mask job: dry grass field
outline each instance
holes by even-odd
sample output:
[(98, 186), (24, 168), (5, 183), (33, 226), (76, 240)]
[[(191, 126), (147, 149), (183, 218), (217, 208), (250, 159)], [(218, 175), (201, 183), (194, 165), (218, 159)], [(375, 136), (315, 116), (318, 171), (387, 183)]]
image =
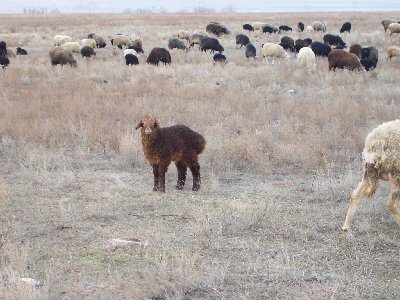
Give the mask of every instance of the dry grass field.
[[(400, 299), (400, 230), (385, 208), (389, 184), (382, 182), (376, 196), (361, 202), (353, 223), (352, 231), (346, 234), (341, 231), (351, 192), (362, 177), (361, 153), (367, 133), (382, 122), (398, 118), (400, 114), (400, 60), (386, 61), (386, 47), (400, 44), (400, 37), (384, 33), (380, 20), (386, 17), (400, 18), (400, 13), (308, 13), (177, 15), (50, 15), (38, 16), (0, 15), (0, 37), (12, 50), (21, 45), (29, 55), (11, 58), (9, 67), (0, 71), (0, 299), (349, 299)], [(317, 59), (317, 71), (309, 73), (299, 67), (293, 54), (289, 61), (269, 65), (261, 59), (246, 61), (243, 49), (235, 49), (235, 34), (243, 33), (242, 24), (255, 21), (295, 27), (299, 20), (308, 25), (315, 20), (327, 20), (329, 33), (338, 34), (342, 23), (349, 20), (354, 25), (351, 34), (342, 34), (344, 42), (378, 47), (379, 59), (377, 70), (365, 73), (343, 71), (329, 72), (327, 59)], [(185, 124), (204, 135), (207, 141), (206, 149), (200, 156), (202, 186), (199, 192), (190, 191), (191, 175), (183, 192), (174, 190), (177, 174), (175, 166), (171, 165), (167, 174), (166, 193), (153, 192), (153, 174), (142, 153), (140, 132), (133, 129), (146, 114), (154, 115), (162, 126)], [(209, 21), (220, 21), (232, 31), (232, 35), (220, 37), (229, 63), (213, 66), (212, 55), (194, 49), (188, 52), (171, 50), (172, 65), (155, 67), (144, 63), (152, 47), (166, 47), (168, 39), (180, 30), (204, 29)], [(51, 66), (48, 54), (55, 34), (66, 34), (79, 41), (93, 31), (107, 38), (108, 47), (96, 50), (97, 56), (89, 61), (77, 55), (78, 68)], [(139, 66), (126, 67), (122, 52), (111, 48), (109, 41), (116, 32), (142, 38), (145, 54), (139, 55)], [(250, 39), (259, 51), (263, 42), (279, 42), (281, 36), (250, 33)], [(288, 36), (322, 41), (323, 33), (300, 33), (293, 31)], [(116, 246), (111, 243), (115, 238), (133, 241), (130, 245)], [(34, 286), (19, 278), (33, 278), (41, 283)]]

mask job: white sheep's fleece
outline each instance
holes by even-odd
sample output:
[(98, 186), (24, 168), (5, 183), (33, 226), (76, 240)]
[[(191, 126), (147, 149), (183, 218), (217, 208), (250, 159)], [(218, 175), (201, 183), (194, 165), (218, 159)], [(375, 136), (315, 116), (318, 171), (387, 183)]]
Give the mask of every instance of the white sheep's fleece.
[(297, 59), (300, 65), (310, 71), (315, 70), (316, 70), (316, 62), (315, 55), (311, 48), (307, 47), (302, 47), (304, 48), (301, 48), (298, 54)]
[(264, 57), (268, 57), (285, 58), (290, 58), (290, 57), (289, 53), (286, 52), (283, 47), (277, 44), (271, 43), (265, 43), (262, 48), (262, 53)]
[(363, 153), (363, 158), (366, 163), (371, 163), (382, 172), (392, 173), (395, 172), (400, 172), (400, 120), (396, 120), (387, 122), (380, 125), (370, 132), (366, 138), (365, 143), (365, 147)]
[(124, 52), (124, 57), (129, 54), (131, 54), (137, 56), (137, 52), (133, 49), (125, 49)]

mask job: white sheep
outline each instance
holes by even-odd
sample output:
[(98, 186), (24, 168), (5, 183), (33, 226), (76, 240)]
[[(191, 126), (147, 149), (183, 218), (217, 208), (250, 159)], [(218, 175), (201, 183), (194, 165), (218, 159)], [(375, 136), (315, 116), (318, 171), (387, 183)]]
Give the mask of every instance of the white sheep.
[(266, 43), (262, 45), (262, 54), (265, 59), (266, 57), (267, 63), (269, 63), (268, 58), (268, 57), (272, 57), (273, 59), (272, 63), (274, 63), (274, 58), (282, 58), (286, 59), (290, 58), (290, 55), (285, 51), (283, 47), (278, 44), (270, 43)]
[(315, 70), (316, 70), (316, 62), (315, 55), (311, 48), (307, 47), (302, 47), (304, 48), (301, 48), (298, 54), (297, 59), (300, 65), (310, 71)]
[(262, 22), (253, 22), (252, 25), (255, 31), (256, 30), (260, 30), (263, 26), (264, 25), (266, 24)]
[(72, 38), (70, 36), (60, 35), (56, 35), (54, 38), (54, 46), (60, 46), (65, 43), (68, 42), (72, 42)]
[(306, 27), (305, 31), (308, 32), (313, 32), (314, 30), (312, 26), (306, 26)]
[(113, 38), (112, 42), (113, 44), (113, 48), (117, 48), (119, 46), (123, 46), (128, 47), (132, 45), (132, 41), (128, 36), (124, 35), (117, 35)]
[(326, 32), (327, 28), (327, 23), (324, 21), (314, 21), (311, 26), (312, 26), (314, 31), (321, 31)]
[(396, 57), (400, 58), (400, 47), (396, 46), (390, 46), (392, 47), (388, 47), (387, 52), (387, 60), (391, 59), (392, 57)]
[(184, 39), (188, 41), (190, 39), (191, 33), (188, 31), (183, 30), (179, 30), (178, 33), (178, 35), (177, 35), (179, 39)]
[(124, 49), (124, 57), (129, 54), (131, 54), (137, 56), (137, 52), (133, 49)]
[(87, 46), (88, 46), (94, 49), (96, 48), (97, 44), (95, 39), (82, 39), (82, 43), (81, 41), (82, 47)]
[(348, 230), (359, 200), (364, 197), (371, 197), (377, 189), (379, 179), (386, 181), (390, 181), (390, 190), (389, 199), (387, 203), (388, 210), (396, 222), (400, 227), (400, 213), (396, 207), (396, 203), (400, 198), (400, 120), (394, 120), (382, 124), (369, 133), (365, 141), (365, 147), (363, 152), (364, 170), (364, 174), (362, 180), (352, 194), (348, 210), (342, 230)]
[(388, 28), (390, 31), (390, 36), (394, 33), (395, 33), (399, 34), (400, 32), (400, 24), (398, 23), (391, 23), (388, 27)]
[(60, 47), (63, 49), (71, 51), (71, 52), (80, 53), (81, 49), (81, 47), (79, 43), (77, 42), (67, 42), (63, 44)]

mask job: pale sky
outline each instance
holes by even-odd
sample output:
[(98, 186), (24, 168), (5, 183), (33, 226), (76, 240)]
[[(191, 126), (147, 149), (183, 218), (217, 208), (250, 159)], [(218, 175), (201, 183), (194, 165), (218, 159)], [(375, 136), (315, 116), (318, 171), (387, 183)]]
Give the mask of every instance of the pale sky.
[(219, 12), (230, 6), (237, 12), (269, 12), (282, 11), (286, 12), (297, 11), (301, 12), (310, 11), (400, 11), (400, 0), (386, 0), (380, 1), (362, 0), (336, 0), (324, 1), (304, 0), (296, 1), (292, 0), (278, 1), (269, 1), (255, 0), (251, 1), (240, 0), (236, 1), (232, 0), (189, 0), (185, 1), (169, 0), (152, 0), (148, 1), (130, 0), (58, 0), (54, 1), (36, 0), (0, 0), (0, 13), (22, 13), (24, 8), (45, 8), (49, 12), (52, 10), (57, 10), (63, 13), (85, 13), (89, 12), (100, 13), (120, 13), (128, 9), (134, 12), (138, 9), (142, 9), (158, 11), (162, 8), (168, 12), (184, 11), (193, 12), (194, 7), (201, 7), (212, 8), (215, 12)]

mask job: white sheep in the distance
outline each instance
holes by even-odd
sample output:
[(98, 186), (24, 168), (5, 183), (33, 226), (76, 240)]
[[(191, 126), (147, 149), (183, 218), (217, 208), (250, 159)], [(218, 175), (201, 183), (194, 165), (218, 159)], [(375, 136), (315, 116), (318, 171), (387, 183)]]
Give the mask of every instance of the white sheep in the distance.
[(88, 46), (94, 49), (97, 47), (97, 44), (95, 39), (82, 39), (81, 45), (82, 47), (87, 46)]
[(131, 54), (137, 56), (137, 52), (133, 49), (124, 49), (124, 57), (129, 54)]
[(301, 66), (309, 71), (317, 70), (316, 69), (316, 62), (315, 55), (311, 48), (307, 47), (302, 47), (304, 48), (301, 48), (297, 56), (297, 59), (299, 63)]
[(398, 23), (391, 23), (388, 27), (388, 28), (390, 31), (390, 36), (394, 33), (400, 34), (400, 24)]
[(81, 47), (79, 43), (77, 42), (67, 42), (59, 46), (63, 49), (68, 50), (75, 53), (80, 53), (81, 49)]
[(177, 35), (179, 39), (183, 39), (189, 41), (191, 34), (189, 31), (181, 30), (179, 30)]
[(392, 59), (392, 57), (395, 57), (400, 58), (400, 47), (396, 46), (390, 46), (392, 47), (388, 47), (387, 52), (387, 60)]
[(400, 198), (400, 120), (395, 120), (381, 124), (368, 134), (365, 141), (365, 147), (363, 152), (364, 172), (362, 180), (352, 194), (348, 210), (342, 230), (349, 230), (352, 219), (358, 203), (364, 197), (369, 197), (373, 196), (377, 189), (378, 185), (378, 180), (390, 181), (390, 192), (387, 204), (388, 210), (397, 224), (400, 226), (400, 213), (396, 205)]
[(68, 42), (72, 42), (72, 38), (69, 36), (61, 35), (58, 35), (54, 36), (54, 46), (60, 46), (65, 43)]
[(285, 51), (283, 47), (278, 44), (270, 43), (266, 43), (262, 45), (262, 49), (261, 51), (264, 59), (265, 57), (267, 61), (267, 63), (269, 63), (268, 58), (271, 57), (273, 58), (272, 63), (274, 63), (274, 59), (277, 58), (289, 59), (290, 57), (290, 55)]
[(115, 48), (125, 46), (126, 48), (133, 45), (132, 41), (128, 36), (124, 35), (116, 35), (112, 40), (113, 48)]

